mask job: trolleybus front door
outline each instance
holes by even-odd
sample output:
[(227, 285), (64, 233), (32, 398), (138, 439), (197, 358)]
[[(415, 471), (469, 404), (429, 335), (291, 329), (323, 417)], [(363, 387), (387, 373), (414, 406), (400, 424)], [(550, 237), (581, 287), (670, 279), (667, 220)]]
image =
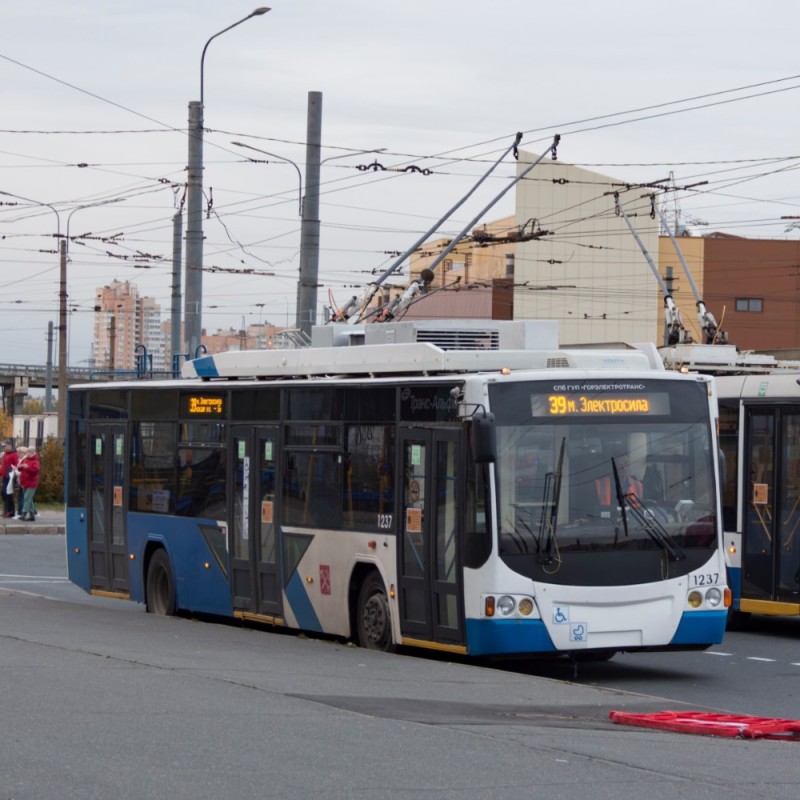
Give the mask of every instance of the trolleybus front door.
[(404, 638), (426, 640), (449, 644), (459, 644), (464, 642), (461, 563), (462, 486), (458, 476), (464, 473), (461, 462), (460, 430), (414, 428), (400, 431), (404, 487), (401, 521), (401, 536), (398, 542), (400, 625)]
[(89, 428), (89, 468), (91, 480), (88, 502), (88, 535), (90, 558), (90, 580), (92, 590), (128, 594), (130, 587), (126, 529), (127, 499), (125, 427), (121, 425), (96, 425)]
[(800, 413), (788, 406), (761, 408), (753, 406), (747, 409), (746, 418), (744, 508), (742, 567), (743, 578), (742, 597), (758, 600), (798, 604), (800, 600)]
[(273, 616), (281, 613), (281, 586), (279, 578), (279, 543), (277, 537), (277, 499), (275, 491), (278, 465), (278, 427), (257, 428), (235, 427), (232, 432), (232, 475), (229, 481), (233, 488), (230, 531), (231, 564), (233, 603), (235, 609), (255, 614)]

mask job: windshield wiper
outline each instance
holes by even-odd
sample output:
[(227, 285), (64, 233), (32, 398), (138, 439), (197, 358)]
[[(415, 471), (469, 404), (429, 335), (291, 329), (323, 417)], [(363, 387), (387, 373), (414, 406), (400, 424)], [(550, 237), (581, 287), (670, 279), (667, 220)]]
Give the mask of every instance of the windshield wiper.
[(638, 497), (636, 505), (630, 501), (631, 495), (623, 492), (615, 459), (612, 456), (611, 460), (617, 498), (619, 505), (626, 538), (628, 533), (627, 511), (629, 511), (642, 528), (658, 546), (662, 548), (673, 561), (680, 561), (686, 558), (685, 554), (662, 524), (656, 519), (654, 515), (641, 505), (642, 499)]
[[(566, 437), (563, 436), (559, 454), (556, 471), (547, 473), (545, 480), (544, 502), (537, 541), (537, 548), (540, 554), (538, 559), (540, 564), (550, 564), (560, 559), (557, 542), (557, 522), (560, 500)], [(546, 540), (546, 544), (542, 549), (542, 542)]]

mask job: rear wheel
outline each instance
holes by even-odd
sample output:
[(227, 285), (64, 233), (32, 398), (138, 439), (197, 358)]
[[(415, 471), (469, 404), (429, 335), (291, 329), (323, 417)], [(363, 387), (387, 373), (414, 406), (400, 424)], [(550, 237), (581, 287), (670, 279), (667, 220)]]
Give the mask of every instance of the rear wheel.
[(169, 558), (164, 549), (158, 549), (152, 555), (148, 566), (146, 582), (146, 610), (150, 613), (168, 616), (174, 615), (176, 611), (176, 604), (175, 589), (172, 570)]
[(365, 580), (359, 593), (357, 615), (357, 634), (358, 644), (364, 648), (388, 652), (395, 650), (392, 638), (391, 619), (388, 597), (383, 582), (378, 574), (373, 572)]

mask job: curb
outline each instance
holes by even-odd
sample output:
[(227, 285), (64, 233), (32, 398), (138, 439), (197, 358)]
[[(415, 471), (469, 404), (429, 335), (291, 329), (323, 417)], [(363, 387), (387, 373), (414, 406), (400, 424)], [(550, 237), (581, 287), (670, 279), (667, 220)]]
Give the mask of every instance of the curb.
[(65, 535), (65, 526), (62, 524), (56, 524), (45, 522), (34, 523), (16, 522), (0, 522), (0, 536), (5, 535), (25, 535), (29, 534), (46, 535)]

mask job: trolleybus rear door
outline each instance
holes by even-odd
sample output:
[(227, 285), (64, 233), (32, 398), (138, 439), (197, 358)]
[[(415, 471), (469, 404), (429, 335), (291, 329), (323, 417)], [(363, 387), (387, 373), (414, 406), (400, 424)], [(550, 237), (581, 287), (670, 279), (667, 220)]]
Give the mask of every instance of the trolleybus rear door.
[(463, 473), (461, 462), (460, 430), (414, 428), (401, 431), (400, 436), (404, 482), (399, 549), (399, 576), (400, 627), (405, 638), (416, 638), (451, 644), (463, 643), (463, 604), (461, 598), (461, 527), (462, 487), (458, 476)]
[(127, 499), (125, 426), (120, 425), (94, 425), (89, 427), (89, 467), (91, 479), (88, 503), (88, 534), (90, 557), (91, 586), (93, 590), (127, 594), (130, 588), (126, 529)]
[(279, 547), (276, 529), (277, 515), (276, 478), (278, 447), (278, 427), (251, 428), (235, 427), (232, 433), (232, 476), (229, 483), (233, 487), (231, 517), (231, 563), (233, 602), (236, 609), (256, 614), (273, 616), (281, 612), (281, 594), (279, 576)]
[(742, 596), (754, 600), (800, 603), (800, 414), (789, 406), (769, 407), (752, 406), (747, 409), (746, 417), (744, 509), (742, 567), (743, 577)]

